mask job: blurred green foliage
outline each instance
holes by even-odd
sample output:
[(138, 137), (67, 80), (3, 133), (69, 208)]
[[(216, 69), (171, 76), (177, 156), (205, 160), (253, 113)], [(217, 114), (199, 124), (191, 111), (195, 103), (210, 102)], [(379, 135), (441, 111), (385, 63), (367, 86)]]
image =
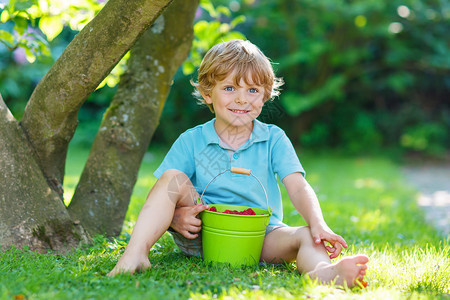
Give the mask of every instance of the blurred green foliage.
[[(173, 87), (165, 106), (158, 130), (154, 136), (154, 142), (169, 144), (184, 130), (213, 117), (208, 109), (198, 106), (191, 94), (193, 89), (188, 80), (195, 79), (195, 71), (204, 53), (215, 43), (233, 38), (247, 38), (260, 47), (266, 55), (272, 59), (277, 75), (284, 78), (285, 82), (281, 96), (266, 106), (259, 119), (280, 125), (297, 145), (308, 148), (334, 148), (353, 153), (382, 150), (388, 147), (440, 156), (449, 150), (450, 114), (450, 57), (448, 31), (450, 22), (450, 5), (448, 0), (360, 0), (354, 1), (332, 0), (235, 0), (231, 1), (219, 0), (210, 1), (202, 0), (195, 21), (195, 38), (190, 56), (176, 75)], [(12, 52), (0, 45), (0, 91), (15, 115), (19, 118), (33, 88), (79, 29), (72, 26), (69, 21), (76, 16), (76, 6), (69, 9), (59, 15), (60, 20), (66, 20), (60, 34), (41, 28), (42, 15), (36, 19), (38, 26), (23, 32), (46, 33), (52, 58), (39, 59), (31, 65), (24, 60), (19, 48)], [(118, 75), (107, 83), (109, 84), (94, 93), (79, 113), (81, 141), (87, 143), (114, 93)], [(0, 25), (0, 30), (20, 36), (14, 16), (24, 15), (11, 13), (9, 4), (3, 11), (8, 10), (9, 21)], [(86, 0), (85, 5), (101, 6), (103, 1)], [(42, 3), (47, 1), (16, 1), (24, 7), (28, 3)], [(30, 29), (33, 21), (24, 16)]]

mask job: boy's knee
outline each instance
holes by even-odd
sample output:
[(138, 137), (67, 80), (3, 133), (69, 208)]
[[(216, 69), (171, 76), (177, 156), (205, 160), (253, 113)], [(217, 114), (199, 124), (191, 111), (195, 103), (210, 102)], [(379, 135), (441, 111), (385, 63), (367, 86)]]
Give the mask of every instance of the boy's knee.
[(178, 170), (174, 169), (169, 169), (164, 172), (161, 176), (159, 180), (166, 183), (168, 187), (168, 191), (170, 192), (174, 192), (178, 191), (184, 186), (188, 183), (190, 183), (188, 176), (184, 173)]
[(188, 195), (195, 197), (197, 194), (189, 178), (185, 173), (175, 169), (169, 169), (164, 172), (161, 176), (159, 180), (164, 181), (167, 185), (167, 192), (170, 199), (176, 201), (180, 200), (180, 196), (183, 198)]
[(179, 170), (175, 169), (169, 169), (165, 171), (164, 171), (160, 178), (160, 180), (165, 180), (170, 179), (168, 180), (175, 178), (181, 178), (186, 177), (184, 178), (188, 179), (187, 175), (183, 172)]
[(186, 174), (181, 171), (174, 169), (169, 169), (164, 172), (159, 179), (159, 181), (166, 183), (169, 189), (169, 191), (172, 190), (176, 191), (180, 189), (181, 187), (191, 183), (190, 180)]

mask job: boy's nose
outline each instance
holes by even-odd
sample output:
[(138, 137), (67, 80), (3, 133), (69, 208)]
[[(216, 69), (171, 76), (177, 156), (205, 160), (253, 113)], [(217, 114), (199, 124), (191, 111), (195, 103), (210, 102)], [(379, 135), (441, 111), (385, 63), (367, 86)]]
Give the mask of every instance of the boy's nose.
[(246, 99), (245, 95), (239, 94), (237, 95), (236, 95), (235, 99), (235, 103), (241, 104), (245, 104), (249, 102)]

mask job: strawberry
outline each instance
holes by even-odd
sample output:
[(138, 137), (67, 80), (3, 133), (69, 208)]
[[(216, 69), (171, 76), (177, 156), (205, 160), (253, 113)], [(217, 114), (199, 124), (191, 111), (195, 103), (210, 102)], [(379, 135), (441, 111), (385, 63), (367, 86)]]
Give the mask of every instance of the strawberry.
[(243, 211), (244, 214), (247, 215), (256, 215), (256, 213), (252, 210), (254, 209), (249, 208), (248, 209)]
[[(240, 215), (256, 215), (256, 214), (252, 208), (248, 208), (248, 209), (242, 211), (232, 210), (226, 210), (223, 212), (221, 212), (227, 214)], [(209, 210), (213, 212), (218, 212), (216, 208), (217, 207), (212, 206)]]

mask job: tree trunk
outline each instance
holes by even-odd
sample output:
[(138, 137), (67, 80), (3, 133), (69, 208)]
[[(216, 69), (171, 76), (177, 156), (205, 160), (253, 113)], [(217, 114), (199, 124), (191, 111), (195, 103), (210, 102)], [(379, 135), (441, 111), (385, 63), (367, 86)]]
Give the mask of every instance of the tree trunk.
[(73, 249), (82, 241), (86, 242), (87, 238), (82, 227), (73, 223), (67, 211), (58, 194), (49, 188), (40, 168), (35, 159), (30, 146), (18, 123), (7, 108), (0, 94), (0, 192), (0, 249), (4, 250), (11, 245), (18, 247), (29, 246), (30, 249), (44, 252), (50, 249), (64, 252), (68, 249)]
[(68, 212), (62, 201), (62, 185), (67, 148), (77, 125), (78, 110), (89, 94), (93, 91), (125, 53), (129, 50), (142, 33), (146, 30), (172, 0), (138, 0), (134, 1), (110, 0), (96, 17), (77, 35), (54, 65), (37, 86), (28, 103), (21, 124), (16, 121), (0, 96), (0, 250), (13, 245), (17, 247), (29, 246), (31, 250), (45, 251), (49, 249), (65, 252), (77, 246), (80, 242), (87, 241), (87, 235), (79, 222), (72, 222)]
[(27, 105), (21, 122), (22, 128), (33, 148), (40, 166), (51, 188), (58, 193), (61, 198), (63, 193), (62, 188), (66, 155), (69, 142), (72, 138), (78, 122), (77, 117), (79, 109), (87, 97), (91, 94), (138, 38), (153, 22), (172, 0), (138, 0), (134, 1), (118, 0), (110, 0), (92, 21), (88, 24), (76, 36), (35, 89)]
[(128, 65), (128, 70), (121, 78), (118, 90), (104, 117), (96, 137), (84, 170), (68, 209), (73, 218), (80, 221), (89, 233), (115, 236), (120, 233), (141, 162), (157, 126), (164, 103), (169, 91), (174, 74), (189, 53), (193, 37), (193, 21), (199, 0), (175, 0), (155, 22), (151, 28), (141, 37), (132, 49)]

